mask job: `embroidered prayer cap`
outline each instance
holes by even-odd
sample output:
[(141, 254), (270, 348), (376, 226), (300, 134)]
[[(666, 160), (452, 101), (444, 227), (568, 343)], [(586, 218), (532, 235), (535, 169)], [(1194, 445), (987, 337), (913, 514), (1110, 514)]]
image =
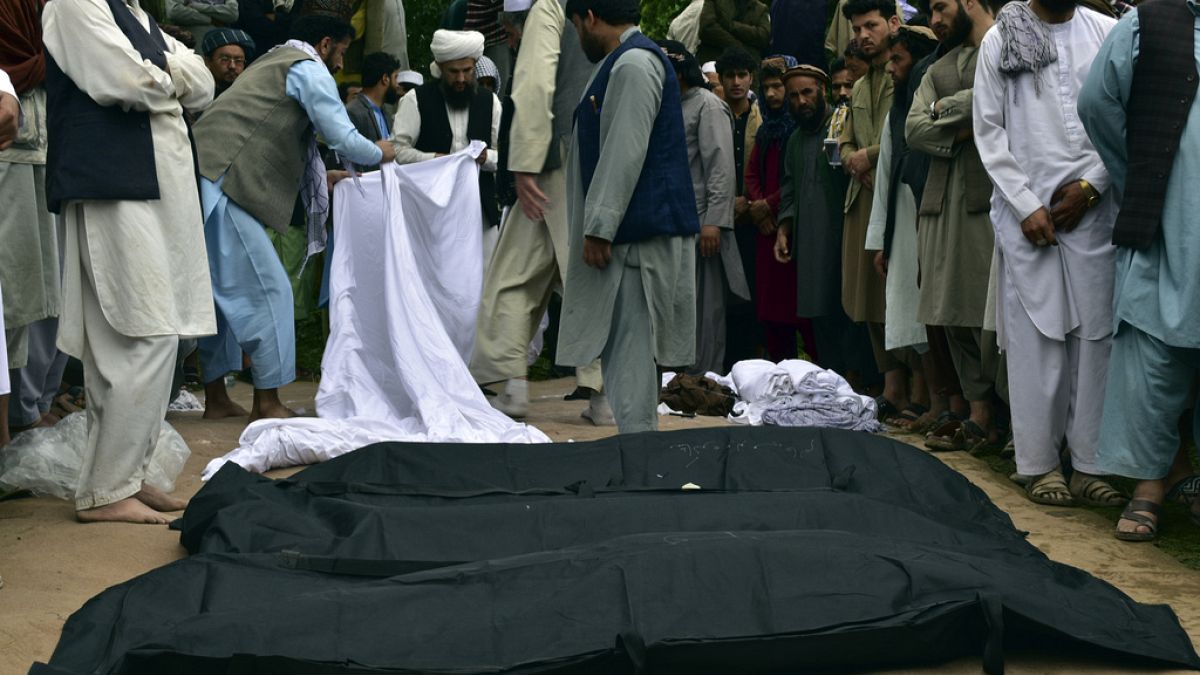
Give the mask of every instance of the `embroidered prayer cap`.
[(397, 81), (401, 83), (410, 85), (414, 87), (418, 87), (424, 85), (424, 79), (421, 73), (410, 70), (399, 71), (397, 78)]
[(210, 56), (215, 50), (228, 45), (237, 45), (243, 48), (247, 61), (255, 57), (256, 44), (249, 34), (242, 30), (233, 28), (216, 28), (209, 31), (205, 36), (202, 42), (201, 49), (202, 54), (206, 57)]
[(508, 12), (521, 12), (529, 10), (533, 4), (533, 0), (504, 0), (503, 5), (503, 11)]
[(323, 15), (338, 18), (349, 21), (354, 13), (354, 8), (349, 0), (305, 0), (300, 12), (301, 16), (312, 15)]
[(701, 70), (704, 75), (713, 74), (717, 74), (716, 67), (716, 61), (710, 61), (703, 64), (702, 63)]
[(826, 85), (830, 82), (829, 77), (823, 69), (807, 64), (801, 64), (788, 69), (784, 74), (783, 78), (785, 82), (792, 77), (799, 76), (806, 76), (814, 78)]
[(485, 43), (485, 37), (479, 31), (459, 31), (440, 29), (435, 31), (431, 43), (431, 50), (434, 60), (430, 67), (431, 75), (435, 78), (441, 78), (441, 69), (437, 64), (452, 61), (468, 58), (478, 61), (483, 54)]
[(475, 77), (477, 81), (482, 78), (489, 77), (494, 79), (496, 92), (502, 91), (502, 79), (499, 71), (495, 63), (488, 56), (480, 56), (476, 62), (475, 71)]

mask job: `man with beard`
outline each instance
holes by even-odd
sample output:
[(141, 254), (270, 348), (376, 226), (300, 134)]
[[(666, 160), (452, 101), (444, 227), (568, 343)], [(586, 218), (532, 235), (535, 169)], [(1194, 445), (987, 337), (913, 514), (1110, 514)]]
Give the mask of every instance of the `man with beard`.
[(557, 353), (558, 363), (582, 368), (600, 356), (605, 389), (620, 433), (657, 430), (659, 379), (656, 366), (683, 367), (695, 361), (695, 241), (699, 226), (691, 183), (679, 90), (673, 68), (662, 50), (637, 29), (640, 13), (638, 0), (568, 0), (565, 12), (579, 34), (582, 47), (589, 60), (598, 64), (574, 113), (575, 128), (568, 168), (569, 261)]
[(849, 321), (842, 308), (840, 291), (841, 271), (842, 208), (848, 180), (842, 171), (829, 165), (823, 148), (832, 112), (826, 104), (827, 75), (819, 69), (805, 64), (786, 70), (784, 78), (789, 103), (797, 125), (787, 142), (784, 158), (774, 256), (779, 263), (795, 262), (797, 289), (796, 316), (812, 319), (816, 341), (820, 348), (820, 365), (844, 374), (854, 366), (854, 349), (868, 341), (862, 329)]
[[(401, 97), (397, 80), (400, 66), (399, 60), (387, 53), (377, 52), (364, 57), (362, 66), (363, 90), (355, 96), (347, 108), (347, 113), (358, 132), (371, 141), (388, 139), (391, 135), (389, 122), (383, 110), (384, 105), (395, 105)], [(362, 170), (377, 170), (379, 165), (362, 166)]]
[(874, 254), (864, 248), (873, 199), (875, 171), (884, 119), (892, 103), (893, 90), (891, 78), (885, 71), (889, 55), (888, 38), (900, 25), (895, 3), (888, 0), (851, 0), (844, 6), (844, 15), (852, 24), (860, 49), (871, 61), (869, 72), (855, 83), (847, 122), (839, 140), (842, 167), (852, 179), (845, 197), (845, 226), (842, 245), (842, 300), (846, 313), (853, 321), (867, 324), (878, 372), (883, 373), (885, 381), (879, 407), (880, 420), (894, 422), (909, 406), (907, 369), (899, 357), (886, 350), (885, 331), (885, 282), (875, 271)]
[[(900, 26), (889, 38), (889, 60), (886, 69), (893, 81), (894, 100), (883, 126), (876, 176), (879, 185), (875, 188), (865, 248), (874, 253), (876, 271), (885, 281), (886, 297), (885, 348), (891, 351), (905, 349), (910, 354), (927, 351), (926, 329), (917, 319), (918, 277), (917, 250), (917, 215), (915, 199), (910, 187), (900, 181), (907, 156), (904, 128), (910, 102), (908, 79), (915, 63), (938, 47), (934, 33), (927, 27)], [(909, 363), (912, 373), (912, 394), (910, 408), (895, 419), (896, 425), (906, 430), (921, 430), (935, 419), (929, 405), (929, 392), (921, 359), (914, 358)]]
[[(1183, 433), (1199, 408), (1187, 412), (1189, 393), (1194, 392), (1200, 348), (1200, 270), (1194, 258), (1200, 242), (1195, 215), (1200, 208), (1195, 182), (1200, 154), (1195, 46), (1198, 28), (1193, 4), (1184, 0), (1140, 4), (1133, 14), (1122, 19), (1107, 37), (1079, 94), (1078, 115), (1110, 173), (1122, 201), (1112, 240), (1117, 247), (1114, 336), (1097, 462), (1106, 471), (1138, 480), (1130, 501), (1116, 526), (1117, 539), (1147, 542), (1158, 533), (1160, 507), (1189, 472), (1192, 438)], [(1195, 523), (1200, 515), (1200, 501), (1192, 500), (1191, 517)]]
[(994, 21), (991, 8), (982, 0), (933, 0), (930, 4), (933, 29), (945, 37), (942, 56), (929, 67), (914, 96), (904, 124), (909, 147), (929, 157), (929, 166), (923, 187), (918, 230), (921, 277), (917, 318), (926, 325), (940, 327), (946, 335), (950, 354), (964, 396), (971, 410), (953, 436), (933, 435), (926, 443), (935, 450), (968, 450), (1001, 440), (994, 424), (994, 399), (1006, 393), (1006, 378), (993, 331), (983, 331), (990, 275), (980, 273), (991, 268), (995, 240), (989, 216), (992, 185), (976, 150), (971, 115), (978, 46)]
[(227, 28), (216, 28), (206, 33), (200, 50), (214, 79), (216, 97), (224, 93), (243, 72), (248, 62), (255, 57), (255, 43), (248, 33), (239, 29)]
[(479, 86), (475, 79), (476, 62), (483, 54), (485, 41), (482, 34), (474, 31), (437, 30), (430, 45), (435, 62), (430, 65), (431, 79), (402, 98), (397, 109), (391, 141), (395, 148), (397, 162), (401, 164), (415, 163), (454, 153), (465, 148), (474, 140), (482, 141), (488, 148), (476, 158), (481, 168), (479, 182), (483, 219), (485, 260), (490, 257), (497, 238), (500, 219), (494, 179), (498, 157), (497, 140), (502, 112), (501, 102), (495, 94)]
[(334, 16), (311, 15), (294, 22), (291, 39), (256, 60), (195, 125), (206, 242), (218, 324), (217, 336), (200, 339), (199, 350), (206, 387), (206, 418), (243, 416), (248, 413), (229, 399), (223, 384), (224, 374), (242, 368), (242, 349), (250, 355), (255, 390), (251, 420), (294, 414), (278, 399), (278, 388), (295, 379), (294, 303), (290, 280), (263, 227), (286, 235), (299, 192), (308, 222), (323, 225), (329, 208), (325, 170), (317, 149), (315, 135), (319, 133), (329, 147), (360, 166), (390, 161), (395, 153), (386, 140), (373, 143), (353, 129), (332, 77), (342, 66), (343, 55), (355, 33), (352, 25)]
[[(1115, 504), (1122, 498), (1101, 477), (1096, 457), (1112, 332), (1115, 249), (1110, 245), (1118, 205), (1109, 191), (1110, 177), (1080, 123), (1075, 104), (1084, 78), (1114, 20), (1065, 0), (1034, 0), (1005, 4), (980, 45), (974, 92), (974, 129), (977, 149), (995, 187), (991, 202), (991, 216), (1000, 263), (998, 274), (998, 340), (1006, 355), (1018, 474), (1029, 477), (1026, 494), (1037, 504)], [(1069, 486), (1060, 469), (1060, 448), (1068, 446), (1074, 471)]]
[[(519, 1), (507, 4), (512, 11), (528, 11), (522, 26), (510, 97), (514, 110), (508, 137), (507, 168), (512, 174), (518, 203), (510, 211), (484, 278), (475, 350), (472, 355), (471, 372), (480, 385), (504, 382), (503, 391), (492, 399), (493, 406), (510, 416), (522, 417), (528, 413), (527, 349), (556, 289), (564, 286), (568, 263), (567, 182), (566, 157), (575, 109), (593, 68), (581, 46), (579, 36), (564, 12), (565, 0), (538, 0), (523, 10)], [(597, 425), (613, 425), (612, 413), (602, 391), (603, 383), (599, 362), (575, 369), (577, 390), (569, 398), (590, 400), (582, 415)]]
[(796, 271), (794, 262), (778, 263), (773, 256), (780, 202), (784, 148), (795, 126), (795, 117), (788, 104), (783, 75), (788, 69), (799, 64), (794, 57), (775, 54), (763, 61), (758, 73), (759, 89), (758, 103), (763, 121), (756, 133), (745, 173), (745, 191), (749, 213), (756, 231), (754, 270), (758, 292), (755, 304), (757, 316), (765, 331), (767, 354), (772, 361), (794, 358), (797, 354), (796, 335), (798, 328), (804, 337), (804, 347), (811, 359), (816, 360), (818, 354), (809, 319), (799, 319), (796, 315)]
[[(697, 314), (696, 343), (696, 360), (688, 373), (702, 375), (707, 372), (726, 372), (726, 346), (727, 304), (734, 298), (746, 303), (750, 295), (734, 232), (735, 146), (729, 132), (733, 122), (729, 107), (704, 86), (704, 78), (693, 56), (677, 41), (659, 41), (673, 66), (679, 85), (690, 172), (700, 228), (697, 244), (696, 279)], [(747, 331), (749, 327), (743, 324), (735, 326), (734, 331)]]

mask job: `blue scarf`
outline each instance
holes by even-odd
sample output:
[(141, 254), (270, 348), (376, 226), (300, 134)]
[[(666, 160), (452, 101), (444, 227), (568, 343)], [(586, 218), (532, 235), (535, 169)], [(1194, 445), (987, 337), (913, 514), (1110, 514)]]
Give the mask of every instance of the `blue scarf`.
[[(762, 121), (761, 125), (756, 133), (755, 142), (760, 147), (765, 149), (771, 142), (785, 140), (790, 136), (796, 125), (794, 117), (791, 113), (786, 98), (783, 106), (778, 110), (772, 111), (767, 104), (760, 82), (760, 89), (758, 99)], [(783, 59), (787, 68), (795, 67), (798, 63), (796, 58), (786, 55), (772, 55), (766, 59)]]

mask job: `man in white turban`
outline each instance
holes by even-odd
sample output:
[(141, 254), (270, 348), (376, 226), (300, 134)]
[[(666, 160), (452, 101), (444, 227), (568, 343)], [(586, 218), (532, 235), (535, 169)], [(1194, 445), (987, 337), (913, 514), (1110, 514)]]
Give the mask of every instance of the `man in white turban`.
[(401, 99), (394, 119), (392, 141), (396, 151), (396, 161), (401, 164), (416, 163), (459, 151), (475, 140), (483, 141), (489, 148), (480, 155), (480, 189), (484, 234), (484, 260), (490, 257), (500, 219), (494, 177), (498, 157), (497, 140), (502, 110), (500, 101), (493, 93), (477, 85), (475, 74), (476, 63), (483, 54), (485, 40), (481, 33), (473, 31), (436, 30), (430, 46), (435, 60), (430, 66), (431, 78)]

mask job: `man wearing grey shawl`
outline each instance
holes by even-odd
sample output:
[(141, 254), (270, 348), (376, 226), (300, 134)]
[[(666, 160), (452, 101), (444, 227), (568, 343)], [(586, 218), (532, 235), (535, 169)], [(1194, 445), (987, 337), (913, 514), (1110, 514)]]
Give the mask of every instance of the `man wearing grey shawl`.
[[(976, 71), (973, 108), (976, 147), (995, 187), (990, 205), (998, 260), (997, 338), (1006, 353), (1018, 474), (1029, 477), (1027, 492), (1033, 502), (1051, 505), (1119, 504), (1123, 498), (1100, 477), (1096, 456), (1112, 330), (1114, 250), (1110, 243), (1118, 208), (1109, 190), (1110, 178), (1077, 115), (1075, 102), (1092, 62), (1115, 20), (1076, 5), (1075, 0), (1035, 0), (1006, 4), (981, 43)], [(1060, 468), (1059, 450), (1068, 446), (1074, 473), (1068, 486)]]

